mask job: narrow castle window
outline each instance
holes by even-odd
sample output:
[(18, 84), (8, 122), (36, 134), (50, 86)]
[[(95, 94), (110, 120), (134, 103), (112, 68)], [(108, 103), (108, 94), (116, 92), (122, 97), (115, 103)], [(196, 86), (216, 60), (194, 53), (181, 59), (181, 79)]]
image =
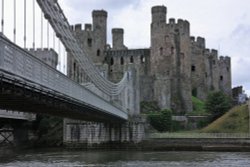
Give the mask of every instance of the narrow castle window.
[(114, 64), (114, 60), (112, 56), (110, 60), (110, 65), (112, 66)]
[(213, 63), (214, 66), (216, 62), (215, 61), (215, 60), (212, 61)]
[(225, 68), (227, 69), (227, 72), (229, 72), (229, 67)]
[(159, 50), (160, 51), (160, 55), (163, 55), (163, 48), (161, 46)]
[(141, 64), (142, 63), (146, 62), (145, 61), (145, 58), (142, 54), (140, 57)]
[(208, 75), (207, 72), (205, 72), (205, 76), (207, 79)]
[(92, 47), (92, 39), (90, 38), (87, 39), (88, 47)]
[(122, 65), (124, 64), (124, 60), (123, 57), (121, 57), (120, 62), (121, 66)]
[(193, 64), (191, 67), (191, 71), (194, 72), (195, 72), (196, 68)]
[(131, 56), (130, 59), (130, 63), (133, 63), (134, 61), (133, 56)]
[(220, 81), (223, 81), (223, 76), (220, 76)]
[(174, 54), (174, 47), (172, 45), (171, 50), (171, 54)]
[(100, 56), (100, 49), (98, 49), (97, 52), (97, 56)]

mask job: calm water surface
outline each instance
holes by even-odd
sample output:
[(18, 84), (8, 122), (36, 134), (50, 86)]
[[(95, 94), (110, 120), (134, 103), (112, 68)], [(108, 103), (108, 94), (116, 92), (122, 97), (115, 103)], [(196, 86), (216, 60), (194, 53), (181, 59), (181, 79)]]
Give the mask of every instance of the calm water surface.
[(84, 166), (97, 167), (107, 166), (114, 167), (177, 167), (203, 167), (201, 166), (210, 167), (250, 167), (250, 153), (234, 152), (143, 152), (121, 151), (92, 151), (88, 152), (84, 151), (54, 151), (44, 150), (42, 151), (14, 151), (1, 151), (0, 156), (0, 167), (86, 167)]

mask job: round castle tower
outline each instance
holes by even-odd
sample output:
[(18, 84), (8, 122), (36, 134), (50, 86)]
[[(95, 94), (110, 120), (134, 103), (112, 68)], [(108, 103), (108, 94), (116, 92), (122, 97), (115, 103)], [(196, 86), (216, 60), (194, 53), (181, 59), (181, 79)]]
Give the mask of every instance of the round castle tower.
[(167, 9), (165, 6), (154, 6), (154, 8), (153, 6), (151, 10), (152, 16), (152, 23), (166, 23), (166, 19)]
[(94, 10), (92, 13), (93, 24), (93, 28), (94, 36), (95, 41), (93, 41), (94, 45), (93, 46), (93, 50), (97, 51), (96, 52), (96, 56), (94, 56), (95, 58), (93, 59), (95, 63), (101, 63), (104, 59), (104, 52), (106, 47), (107, 41), (107, 17), (108, 15), (106, 11), (102, 10)]
[(124, 46), (124, 30), (121, 28), (113, 28), (112, 31), (112, 38), (113, 50), (122, 50), (127, 48)]
[(163, 57), (165, 57), (166, 53), (165, 54), (166, 49), (164, 49), (165, 45), (164, 46), (165, 40), (164, 42), (165, 38), (164, 38), (166, 31), (166, 20), (167, 8), (164, 6), (153, 6), (151, 12), (152, 16), (151, 29), (151, 55), (150, 59), (151, 67), (150, 65), (151, 74), (153, 75), (157, 74), (156, 75), (163, 73), (161, 72), (164, 72), (165, 66), (164, 64), (164, 67), (160, 67), (163, 65), (162, 60)]

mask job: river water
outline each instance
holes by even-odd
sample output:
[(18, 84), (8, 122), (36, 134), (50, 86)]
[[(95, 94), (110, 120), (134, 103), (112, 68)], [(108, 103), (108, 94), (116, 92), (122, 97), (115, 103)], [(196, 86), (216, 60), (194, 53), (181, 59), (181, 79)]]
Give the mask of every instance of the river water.
[(127, 151), (83, 151), (47, 150), (39, 151), (1, 151), (0, 158), (0, 167), (83, 167), (87, 166), (92, 167), (156, 167), (202, 167), (202, 166), (209, 167), (250, 167), (250, 153), (242, 152), (149, 152)]

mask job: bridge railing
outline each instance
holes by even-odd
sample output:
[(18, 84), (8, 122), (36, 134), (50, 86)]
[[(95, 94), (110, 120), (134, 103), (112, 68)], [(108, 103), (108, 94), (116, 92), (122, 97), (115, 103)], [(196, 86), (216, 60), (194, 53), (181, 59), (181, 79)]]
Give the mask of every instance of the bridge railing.
[(147, 138), (150, 139), (162, 139), (167, 138), (165, 139), (176, 138), (198, 138), (196, 139), (201, 138), (250, 138), (250, 134), (248, 133), (187, 133), (178, 132), (174, 133), (151, 133), (147, 135)]
[(113, 105), (108, 101), (96, 95), (79, 84), (70, 79), (62, 73), (54, 69), (29, 53), (29, 52), (24, 50), (11, 42), (6, 38), (0, 35), (0, 71), (1, 71), (7, 74), (10, 74), (21, 80), (41, 86), (41, 89), (45, 87), (52, 90), (76, 100), (98, 109), (109, 114), (117, 116), (123, 119), (127, 119), (127, 113), (123, 110)]

